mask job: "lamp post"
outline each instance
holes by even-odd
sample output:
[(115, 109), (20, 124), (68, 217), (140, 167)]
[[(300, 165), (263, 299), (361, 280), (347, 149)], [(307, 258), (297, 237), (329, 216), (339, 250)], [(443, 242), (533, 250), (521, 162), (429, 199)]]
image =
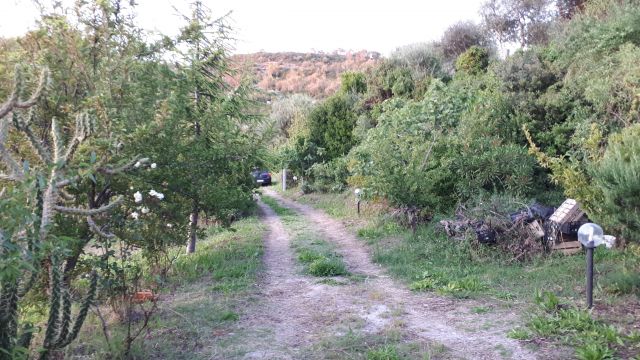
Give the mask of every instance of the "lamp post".
[(356, 188), (354, 191), (355, 196), (356, 198), (357, 210), (357, 214), (360, 215), (361, 194), (362, 192), (360, 188)]
[(589, 309), (593, 307), (593, 252), (596, 247), (604, 243), (604, 234), (603, 230), (599, 225), (592, 223), (586, 223), (579, 228), (578, 233), (578, 239), (582, 245), (584, 245), (587, 251), (586, 267), (587, 275), (587, 305)]

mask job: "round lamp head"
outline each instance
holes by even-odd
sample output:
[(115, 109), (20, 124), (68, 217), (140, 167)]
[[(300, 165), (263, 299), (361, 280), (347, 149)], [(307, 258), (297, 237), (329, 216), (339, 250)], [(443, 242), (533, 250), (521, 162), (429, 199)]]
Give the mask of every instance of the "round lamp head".
[(604, 243), (604, 234), (603, 230), (599, 225), (592, 223), (586, 223), (579, 228), (578, 233), (578, 239), (585, 247), (590, 248), (594, 248)]

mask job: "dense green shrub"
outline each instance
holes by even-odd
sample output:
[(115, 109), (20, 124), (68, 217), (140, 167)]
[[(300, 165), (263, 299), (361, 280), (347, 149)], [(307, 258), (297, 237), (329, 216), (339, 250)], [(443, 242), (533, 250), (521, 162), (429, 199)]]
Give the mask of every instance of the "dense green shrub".
[(499, 138), (492, 137), (474, 139), (474, 141), (462, 148), (460, 154), (452, 160), (452, 166), (457, 176), (458, 180), (456, 188), (459, 194), (465, 198), (484, 190), (492, 193), (507, 192), (518, 195), (529, 194), (534, 182), (533, 176), (536, 165), (535, 159), (528, 154), (525, 147), (513, 144), (503, 144)]
[[(481, 192), (558, 200), (558, 193), (578, 200), (591, 218), (617, 231), (638, 232), (636, 219), (629, 215), (638, 211), (621, 211), (623, 198), (625, 208), (635, 209), (632, 176), (635, 165), (621, 162), (622, 153), (615, 137), (607, 144), (607, 137), (640, 121), (640, 7), (629, 1), (603, 0), (588, 3), (579, 13), (570, 8), (582, 6), (567, 2), (562, 3), (562, 14), (571, 20), (556, 22), (548, 33), (551, 17), (547, 1), (513, 2), (496, 0), (485, 6), (485, 20), (497, 26), (496, 20), (514, 20), (505, 29), (492, 28), (493, 33), (528, 45), (502, 60), (490, 61), (491, 49), (479, 47), (482, 36), (466, 25), (450, 30), (442, 41), (402, 47), (365, 74), (367, 92), (358, 101), (348, 102), (332, 99), (327, 102), (305, 144), (316, 146), (312, 156), (311, 146), (303, 147), (307, 174), (315, 179), (314, 189), (324, 191), (340, 188), (345, 175), (350, 185), (366, 188), (365, 196), (384, 197), (396, 206), (432, 211), (447, 211), (458, 201), (465, 201)], [(526, 10), (532, 22), (513, 28), (521, 19), (514, 19), (508, 9)], [(450, 78), (451, 54), (466, 49), (455, 64), (459, 75)], [(327, 160), (340, 159), (347, 153), (347, 172), (340, 162)], [(623, 143), (631, 143), (635, 135), (628, 132)], [(549, 45), (544, 46), (548, 35), (554, 37)], [(330, 118), (342, 120), (332, 125)]]
[(456, 71), (464, 73), (474, 75), (485, 71), (489, 63), (489, 53), (487, 49), (476, 46), (472, 46), (458, 57), (456, 63)]
[[(431, 71), (421, 67), (420, 62), (416, 63), (409, 62), (402, 60), (386, 60), (377, 65), (369, 74), (367, 80), (367, 91), (365, 104), (376, 104), (395, 96), (411, 96), (415, 88), (415, 82), (413, 72)], [(433, 60), (424, 60), (429, 63)], [(412, 67), (415, 69), (412, 73)], [(417, 59), (414, 61), (421, 61)]]
[(317, 163), (311, 166), (310, 171), (310, 176), (309, 178), (312, 183), (311, 187), (316, 191), (325, 192), (338, 192), (343, 191), (346, 187), (349, 173), (347, 169), (347, 163), (345, 157), (339, 157), (325, 163)]
[(604, 199), (604, 207), (610, 226), (626, 235), (630, 239), (640, 242), (640, 128), (639, 123), (625, 129), (620, 133), (610, 137), (607, 149), (601, 161), (597, 163), (593, 176), (594, 180), (602, 190)]
[(354, 99), (347, 95), (338, 94), (331, 97), (316, 107), (309, 115), (309, 140), (317, 146), (324, 149), (323, 159), (329, 160), (346, 154), (354, 144), (353, 131), (356, 120), (356, 115), (353, 109)]
[(317, 162), (321, 161), (321, 157), (323, 154), (323, 149), (319, 148), (316, 144), (310, 141), (308, 136), (297, 136), (284, 147), (282, 147), (277, 155), (280, 165), (292, 171), (292, 173), (301, 176), (306, 177), (310, 168)]
[(362, 94), (366, 93), (367, 89), (367, 85), (365, 75), (364, 73), (354, 72), (346, 72), (341, 75), (341, 86), (340, 91), (344, 93), (351, 93)]
[[(434, 81), (423, 101), (411, 101), (391, 100), (387, 106), (388, 110), (381, 115), (377, 127), (370, 130), (362, 143), (350, 153), (351, 184), (365, 187), (369, 196), (380, 196), (389, 199), (394, 205), (427, 208), (433, 211), (448, 209), (455, 201), (455, 189), (456, 177), (448, 164), (455, 155), (452, 148), (447, 129), (457, 124), (460, 116), (467, 109), (471, 99), (465, 88), (448, 87), (440, 81)], [(394, 106), (398, 101), (400, 106)]]
[(521, 93), (527, 92), (539, 94), (557, 81), (556, 75), (543, 60), (536, 49), (530, 49), (526, 50), (519, 50), (502, 62), (498, 64), (495, 69), (496, 73), (503, 82), (504, 90), (508, 92)]

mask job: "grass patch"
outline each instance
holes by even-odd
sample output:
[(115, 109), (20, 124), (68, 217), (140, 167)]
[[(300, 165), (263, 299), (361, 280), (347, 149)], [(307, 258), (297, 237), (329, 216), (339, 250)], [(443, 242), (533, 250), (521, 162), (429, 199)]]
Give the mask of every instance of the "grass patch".
[(319, 259), (315, 260), (309, 264), (307, 269), (308, 273), (314, 276), (322, 277), (337, 276), (347, 275), (348, 272), (344, 263), (341, 258), (337, 257), (324, 257)]
[(281, 206), (278, 202), (278, 201), (273, 198), (266, 196), (262, 196), (261, 201), (268, 205), (276, 214), (282, 218), (288, 218), (296, 215), (295, 211), (292, 210), (288, 208)]
[(478, 306), (480, 307), (473, 307), (471, 310), (472, 313), (477, 314), (483, 314), (488, 313), (492, 310), (491, 309), (490, 307)]
[[(355, 197), (352, 191), (346, 191), (338, 193), (310, 193), (301, 196), (299, 188), (291, 188), (284, 192), (279, 187), (276, 191), (287, 197), (292, 198), (301, 203), (309, 205), (322, 210), (334, 217), (343, 219), (346, 218), (354, 218), (358, 217), (357, 212)], [(367, 209), (363, 205), (362, 210)]]
[[(419, 226), (415, 234), (377, 212), (364, 212), (360, 218), (369, 225), (357, 229), (357, 234), (372, 247), (374, 261), (386, 267), (392, 275), (406, 282), (415, 291), (432, 291), (456, 297), (489, 297), (502, 300), (530, 303), (533, 294), (539, 289), (551, 289), (562, 298), (581, 299), (584, 286), (584, 255), (566, 256), (561, 255), (541, 256), (525, 263), (515, 261), (494, 247), (474, 244), (469, 241), (458, 241), (449, 238), (434, 227), (438, 219), (424, 226)], [(593, 295), (606, 299), (608, 295), (639, 294), (640, 290), (640, 252), (612, 250), (597, 248), (595, 254), (596, 276), (601, 280)], [(296, 197), (298, 201), (306, 203), (339, 217), (357, 217), (350, 207), (352, 194), (348, 191), (336, 194), (321, 194), (315, 193)], [(285, 195), (295, 197), (289, 190)]]
[(200, 280), (204, 277), (208, 277), (213, 280), (209, 286), (215, 291), (232, 292), (242, 290), (254, 282), (255, 276), (261, 265), (260, 259), (263, 252), (262, 239), (263, 235), (262, 226), (257, 218), (253, 217), (238, 221), (233, 226), (232, 231), (225, 231), (219, 232), (212, 230), (210, 235), (203, 241), (199, 241), (195, 254), (181, 255), (176, 262), (173, 274), (172, 281), (184, 284)]
[[(523, 339), (534, 337), (558, 340), (563, 343), (572, 346), (576, 349), (575, 357), (582, 360), (587, 360), (613, 359), (621, 351), (625, 352), (631, 349), (636, 349), (636, 355), (640, 355), (640, 338), (634, 333), (625, 334), (623, 330), (599, 320), (593, 318), (589, 311), (578, 309), (570, 305), (562, 304), (559, 298), (554, 293), (546, 292), (535, 296), (535, 300), (538, 305), (538, 311), (531, 317), (526, 326), (527, 330), (521, 329), (515, 329), (510, 333), (510, 337)], [(623, 358), (629, 358), (628, 354)]]
[(301, 227), (302, 225), (299, 221), (296, 225), (297, 231), (292, 243), (298, 262), (303, 265), (305, 273), (314, 276), (320, 277), (343, 276), (350, 275), (341, 256), (336, 252), (331, 244), (312, 233), (312, 232)]
[(620, 272), (609, 273), (604, 278), (604, 283), (607, 284), (605, 289), (608, 293), (619, 295), (634, 294), (640, 297), (640, 273), (636, 272), (631, 272), (627, 270), (624, 270)]
[[(584, 287), (584, 257), (579, 255), (571, 256), (558, 255), (541, 256), (527, 263), (514, 262), (496, 249), (489, 246), (473, 245), (469, 242), (452, 240), (434, 229), (433, 225), (419, 227), (415, 235), (404, 229), (396, 229), (381, 222), (376, 225), (385, 236), (365, 238), (373, 247), (374, 261), (387, 267), (393, 275), (407, 282), (413, 290), (424, 291), (432, 291), (457, 297), (489, 297), (505, 300), (517, 300), (528, 303), (537, 289), (553, 289), (560, 297), (582, 299), (581, 291)], [(595, 254), (596, 275), (604, 278), (613, 277), (612, 281), (602, 280), (603, 286), (597, 288), (595, 294), (598, 298), (605, 296), (605, 292), (634, 293), (638, 287), (637, 273), (624, 269), (635, 269), (640, 263), (640, 259), (627, 252), (597, 248)], [(386, 240), (389, 236), (399, 240), (390, 243)], [(361, 233), (371, 234), (376, 232), (361, 230)]]
[(262, 200), (281, 216), (289, 216), (288, 227), (293, 237), (292, 245), (299, 263), (303, 265), (305, 273), (313, 276), (322, 277), (343, 276), (350, 275), (341, 255), (336, 252), (334, 246), (307, 228), (301, 217), (291, 210), (280, 206), (277, 201), (271, 198), (266, 197)]
[[(213, 344), (216, 351), (224, 353), (224, 347), (235, 341), (242, 341), (234, 336), (217, 338), (227, 333), (230, 326), (240, 318), (258, 273), (261, 269), (262, 239), (265, 228), (255, 216), (233, 223), (233, 231), (210, 227), (207, 237), (199, 241), (195, 254), (179, 256), (168, 280), (168, 285), (160, 295), (157, 313), (152, 317), (148, 329), (134, 342), (130, 358), (139, 359), (153, 358), (162, 359), (211, 359), (211, 346), (202, 344)], [(77, 340), (72, 343), (67, 355), (74, 358), (90, 356), (95, 359), (123, 358), (123, 342), (126, 335), (126, 328), (110, 315), (110, 309), (103, 306), (102, 311), (109, 324), (111, 351), (103, 337), (101, 324), (94, 312), (90, 313)], [(180, 247), (173, 250), (181, 254), (184, 250)], [(134, 330), (140, 325), (134, 322)]]
[(336, 359), (354, 360), (358, 359), (377, 360), (416, 359), (430, 359), (435, 356), (442, 355), (447, 349), (440, 345), (431, 346), (423, 344), (410, 343), (403, 341), (402, 337), (399, 333), (394, 332), (379, 334), (366, 334), (350, 329), (347, 333), (343, 335), (329, 337), (324, 339), (313, 349), (315, 354), (322, 354), (322, 359)]

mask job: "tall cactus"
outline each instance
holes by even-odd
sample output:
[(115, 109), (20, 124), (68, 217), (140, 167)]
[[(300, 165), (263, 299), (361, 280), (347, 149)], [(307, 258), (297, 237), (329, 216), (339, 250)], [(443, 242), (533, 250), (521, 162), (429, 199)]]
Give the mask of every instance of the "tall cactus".
[(82, 304), (76, 319), (71, 328), (71, 299), (69, 291), (64, 287), (61, 273), (57, 258), (57, 256), (52, 256), (52, 276), (50, 280), (52, 283), (52, 289), (50, 302), (49, 317), (47, 324), (43, 346), (40, 358), (46, 360), (51, 350), (62, 349), (70, 344), (77, 336), (79, 332), (94, 298), (97, 287), (97, 276), (94, 270), (91, 275), (91, 284), (87, 295)]
[[(93, 118), (86, 113), (78, 114), (75, 119), (75, 131), (70, 140), (65, 143), (55, 118), (51, 119), (50, 137), (48, 143), (37, 138), (33, 130), (36, 116), (35, 107), (45, 92), (49, 81), (48, 69), (42, 70), (37, 86), (27, 100), (22, 99), (25, 88), (20, 68), (16, 67), (13, 91), (6, 102), (0, 105), (0, 163), (5, 172), (0, 171), (0, 202), (9, 199), (4, 186), (7, 182), (15, 195), (17, 189), (35, 189), (35, 201), (26, 201), (35, 215), (33, 221), (18, 229), (3, 229), (5, 224), (0, 224), (0, 256), (5, 256), (8, 249), (13, 249), (12, 255), (29, 266), (20, 267), (18, 276), (0, 276), (0, 360), (16, 357), (16, 352), (29, 347), (33, 328), (30, 324), (22, 324), (22, 333), (18, 332), (18, 305), (21, 298), (27, 293), (42, 270), (40, 265), (43, 259), (48, 259), (49, 299), (49, 315), (40, 357), (45, 360), (53, 351), (67, 346), (76, 338), (95, 295), (97, 284), (97, 274), (91, 274), (91, 285), (86, 298), (81, 305), (76, 319), (72, 321), (72, 303), (68, 286), (62, 278), (60, 261), (55, 250), (51, 253), (41, 253), (43, 248), (55, 249), (55, 242), (49, 231), (55, 216), (59, 213), (85, 217), (89, 228), (99, 236), (114, 237), (99, 228), (94, 220), (95, 216), (110, 211), (122, 202), (122, 196), (99, 208), (89, 209), (65, 206), (65, 201), (72, 201), (73, 197), (65, 192), (64, 188), (81, 180), (72, 169), (71, 163), (78, 146), (95, 131), (96, 125)], [(39, 164), (32, 166), (19, 158), (8, 145), (7, 139), (12, 126), (12, 134), (21, 135), (32, 148)], [(136, 158), (124, 165), (115, 166), (96, 164), (94, 169), (96, 173), (111, 175), (127, 171), (137, 162), (147, 160)]]

